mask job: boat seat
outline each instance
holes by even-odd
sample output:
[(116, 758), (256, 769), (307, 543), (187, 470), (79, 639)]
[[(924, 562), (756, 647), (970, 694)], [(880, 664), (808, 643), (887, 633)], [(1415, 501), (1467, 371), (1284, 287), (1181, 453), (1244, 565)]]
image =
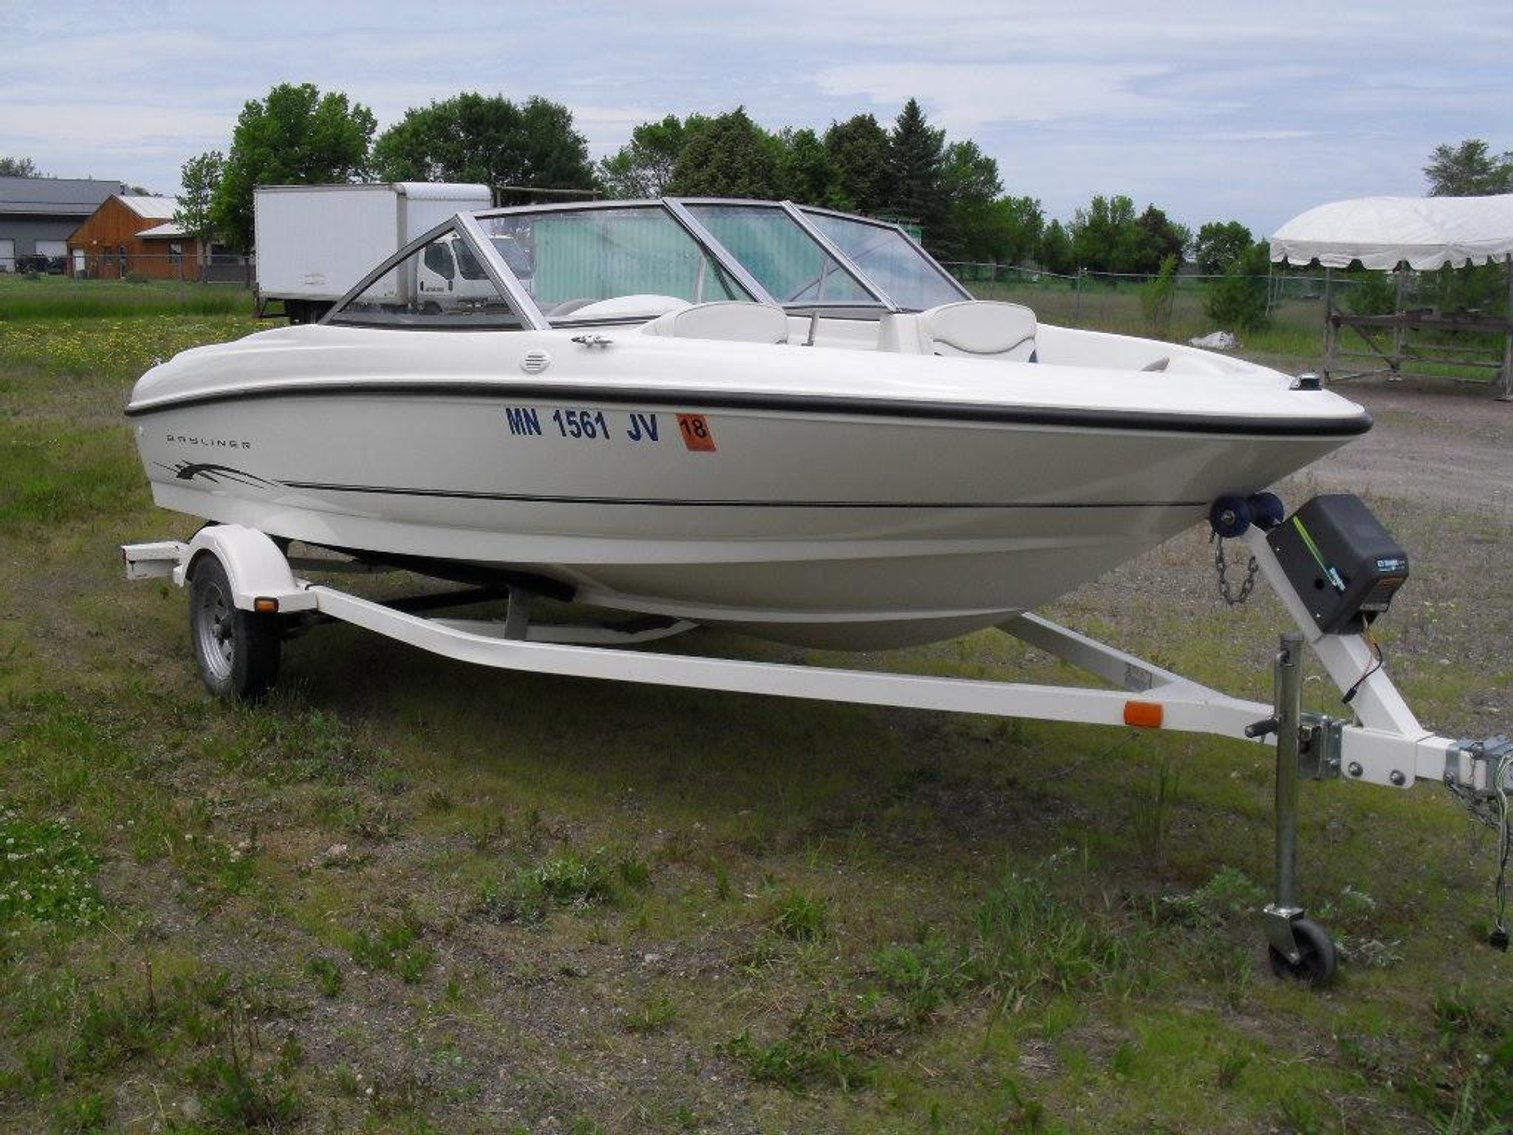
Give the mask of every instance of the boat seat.
[(787, 343), (789, 334), (787, 315), (778, 307), (746, 301), (716, 301), (695, 305), (661, 315), (644, 326), (643, 333), (675, 337), (759, 343)]
[(917, 321), (922, 353), (946, 356), (991, 357), (1022, 361), (1035, 361), (1037, 321), (1033, 310), (1023, 305), (996, 301), (957, 301), (920, 312)]

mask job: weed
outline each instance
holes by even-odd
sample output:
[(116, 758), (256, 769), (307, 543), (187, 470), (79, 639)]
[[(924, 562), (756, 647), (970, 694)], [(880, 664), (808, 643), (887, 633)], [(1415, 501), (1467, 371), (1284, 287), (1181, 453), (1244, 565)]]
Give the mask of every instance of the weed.
[(1218, 872), (1202, 887), (1189, 893), (1163, 896), (1158, 912), (1174, 921), (1192, 926), (1215, 926), (1251, 915), (1265, 903), (1265, 890), (1242, 871), (1227, 866)]
[(322, 995), (327, 998), (334, 998), (340, 995), (344, 987), (344, 977), (338, 965), (330, 959), (320, 956), (310, 958), (305, 971), (315, 980)]
[(965, 955), (942, 935), (929, 933), (917, 945), (891, 945), (879, 950), (873, 959), (873, 967), (885, 987), (901, 999), (900, 1025), (911, 1030), (922, 1027), (940, 1006), (963, 989), (967, 980)]
[(1144, 791), (1136, 790), (1130, 800), (1131, 824), (1136, 844), (1144, 855), (1157, 860), (1162, 855), (1171, 820), (1171, 810), (1180, 790), (1180, 772), (1164, 754)]
[(1253, 1054), (1249, 1049), (1239, 1045), (1231, 1045), (1218, 1056), (1215, 1080), (1216, 1085), (1223, 1089), (1230, 1089), (1236, 1086), (1244, 1069), (1252, 1062)]
[(643, 1034), (662, 1031), (670, 1026), (677, 1016), (677, 1008), (672, 999), (664, 994), (658, 994), (644, 1001), (628, 1014), (624, 1020), (624, 1027), (630, 1032)]
[(1299, 1089), (1287, 1091), (1281, 1098), (1278, 1109), (1283, 1130), (1290, 1132), (1294, 1135), (1317, 1135), (1324, 1129), (1316, 1104), (1309, 1094)]
[(64, 1101), (55, 1106), (53, 1118), (53, 1130), (63, 1135), (91, 1135), (105, 1130), (112, 1109), (109, 1099), (101, 1092), (87, 1092), (81, 1097)]
[(392, 972), (406, 983), (413, 984), (423, 980), (433, 960), (433, 953), (418, 942), (424, 926), (412, 912), (406, 911), (396, 920), (380, 927), (375, 932), (361, 931), (357, 933), (351, 947), (351, 955), (356, 963), (371, 970)]
[(584, 908), (618, 902), (620, 883), (642, 886), (649, 884), (649, 868), (639, 860), (624, 858), (612, 868), (607, 853), (599, 851), (586, 858), (573, 853), (519, 871), (502, 885), (492, 884), (484, 888), (478, 907), (481, 914), (498, 921), (541, 922), (553, 908)]
[(783, 938), (795, 941), (812, 941), (820, 938), (827, 932), (828, 902), (825, 898), (808, 894), (797, 890), (789, 890), (776, 901), (767, 921), (767, 926), (770, 931)]
[(869, 1075), (868, 1069), (844, 1049), (806, 1032), (803, 1023), (798, 1023), (790, 1036), (765, 1044), (752, 1040), (748, 1029), (725, 1044), (726, 1051), (743, 1065), (752, 1080), (783, 1085), (791, 1090), (799, 1090), (807, 1086), (825, 1084), (846, 1091), (861, 1084)]
[(1101, 989), (1136, 972), (1148, 931), (1131, 920), (1114, 918), (1106, 911), (1073, 909), (1053, 896), (1046, 881), (1061, 857), (1052, 857), (1033, 877), (1010, 873), (979, 904), (975, 920), (975, 936), (966, 965), (967, 974), (1005, 1005), (1038, 990), (1066, 992), (1076, 989)]

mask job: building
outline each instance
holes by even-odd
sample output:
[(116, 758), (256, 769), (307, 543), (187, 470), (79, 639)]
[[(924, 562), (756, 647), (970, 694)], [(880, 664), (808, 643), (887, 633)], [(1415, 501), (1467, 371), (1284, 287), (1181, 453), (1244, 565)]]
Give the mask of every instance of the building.
[(126, 186), (118, 181), (83, 179), (0, 177), (0, 272), (16, 272), (20, 258), (45, 257), (52, 268), (61, 270), (69, 236), (112, 195), (125, 193)]
[(123, 278), (129, 275), (149, 278), (193, 280), (200, 278), (200, 268), (208, 257), (200, 242), (172, 221), (177, 206), (174, 198), (115, 194), (103, 202), (66, 240), (72, 275), (99, 278)]

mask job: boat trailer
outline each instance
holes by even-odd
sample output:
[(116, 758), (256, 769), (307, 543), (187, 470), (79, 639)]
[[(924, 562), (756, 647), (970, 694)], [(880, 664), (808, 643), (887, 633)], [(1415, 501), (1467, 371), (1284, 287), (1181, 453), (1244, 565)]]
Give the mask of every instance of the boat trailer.
[[(1368, 626), (1407, 575), (1406, 562), (1356, 497), (1319, 497), (1286, 518), (1274, 495), (1216, 501), (1209, 517), (1217, 537), (1243, 540), (1253, 566), (1276, 590), (1298, 629), (1281, 635), (1274, 663), (1274, 701), (1270, 705), (1227, 695), (1031, 613), (1012, 618), (999, 629), (1111, 684), (1106, 689), (901, 674), (626, 649), (690, 630), (696, 623), (654, 618), (623, 627), (539, 624), (531, 619), (531, 591), (523, 586), (384, 603), (298, 577), (294, 570), (373, 570), (360, 562), (292, 559), (264, 532), (234, 524), (204, 526), (191, 539), (122, 546), (128, 579), (167, 578), (190, 589), (191, 642), (207, 685), (221, 696), (250, 699), (265, 694), (276, 674), (281, 641), (291, 629), (330, 619), (346, 622), (448, 658), (506, 670), (863, 704), (1196, 733), (1275, 745), (1275, 892), (1263, 912), (1271, 966), (1276, 975), (1314, 986), (1330, 982), (1337, 966), (1334, 942), (1298, 902), (1297, 807), (1301, 780), (1343, 779), (1403, 789), (1423, 780), (1447, 785), (1476, 816), (1500, 830), (1503, 867), (1508, 863), (1513, 742), (1503, 736), (1468, 742), (1434, 734), (1421, 726), (1384, 669)], [(1354, 713), (1354, 721), (1301, 710), (1302, 655), (1309, 646)], [(422, 611), (500, 596), (509, 599), (505, 618), (488, 620), (431, 617)], [(1506, 883), (1500, 874), (1493, 946), (1507, 950)]]

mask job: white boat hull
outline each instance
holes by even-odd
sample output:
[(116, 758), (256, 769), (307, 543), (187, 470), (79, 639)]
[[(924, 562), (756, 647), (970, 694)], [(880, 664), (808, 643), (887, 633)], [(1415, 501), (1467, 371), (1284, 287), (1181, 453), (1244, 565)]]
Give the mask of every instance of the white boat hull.
[[(724, 344), (702, 364), (735, 372), (732, 397), (660, 380), (673, 356), (682, 370), (699, 365), (698, 344), (637, 344), (585, 351), (548, 334), (520, 337), (520, 346), (565, 353), (575, 372), (549, 385), (527, 379), (509, 359), (495, 360), (496, 381), (454, 380), (476, 364), (432, 349), (424, 365), (397, 348), (380, 373), (329, 379), (331, 356), (319, 381), (285, 371), (273, 382), (175, 400), (171, 383), (141, 387), (131, 413), (155, 500), (164, 507), (285, 537), (387, 557), (424, 557), (540, 576), (568, 585), (582, 602), (723, 624), (791, 643), (869, 649), (951, 637), (1044, 604), (1190, 526), (1218, 495), (1253, 493), (1338, 446), (1361, 427), (1345, 413), (1314, 428), (1258, 414), (1224, 416), (1218, 397), (1209, 416), (1153, 413), (1130, 391), (1099, 415), (1059, 407), (1037, 392), (1049, 368), (941, 359), (931, 394), (850, 400), (836, 367), (865, 365), (874, 392), (897, 361), (866, 354)], [(994, 386), (1023, 381), (1030, 397), (1010, 406), (983, 398), (987, 372)], [(761, 360), (783, 351), (786, 387), (763, 389)], [(302, 327), (303, 336), (340, 344), (340, 330)], [(1241, 381), (1228, 404), (1246, 402)]]

